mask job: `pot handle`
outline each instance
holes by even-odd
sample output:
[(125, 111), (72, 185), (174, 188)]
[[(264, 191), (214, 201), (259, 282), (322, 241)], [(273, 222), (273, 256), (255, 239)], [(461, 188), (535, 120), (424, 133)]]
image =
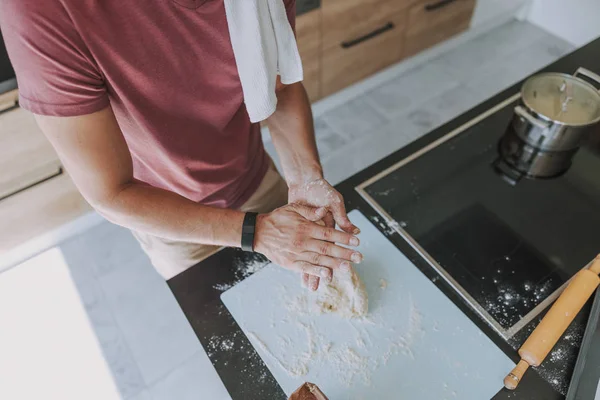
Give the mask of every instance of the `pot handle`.
[(550, 125), (549, 123), (536, 118), (527, 111), (521, 106), (516, 106), (514, 110), (515, 113), (520, 117), (524, 119), (533, 125), (537, 127), (542, 130), (548, 129)]
[[(600, 86), (600, 75), (597, 74), (585, 68), (581, 67), (580, 68), (579, 67), (573, 76), (577, 77), (581, 75), (585, 77), (594, 82)], [(600, 87), (598, 90), (599, 90), (600, 93)]]

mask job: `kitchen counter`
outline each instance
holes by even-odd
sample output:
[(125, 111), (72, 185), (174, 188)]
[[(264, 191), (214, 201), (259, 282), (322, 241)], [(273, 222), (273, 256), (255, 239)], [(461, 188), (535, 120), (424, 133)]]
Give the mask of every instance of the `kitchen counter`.
[[(228, 391), (233, 399), (285, 399), (285, 395), (232, 317), (220, 301), (222, 291), (251, 274), (267, 261), (259, 255), (244, 253), (236, 249), (226, 249), (172, 279), (168, 283)], [(577, 318), (568, 332), (569, 340), (562, 339), (558, 344), (565, 352), (558, 360), (547, 360), (539, 370), (530, 370), (517, 390), (513, 392), (502, 389), (493, 399), (519, 398), (552, 400), (564, 398), (565, 386), (569, 382), (591, 304), (590, 301)], [(464, 124), (483, 112), (520, 91), (521, 81), (501, 93), (353, 176), (337, 186), (345, 198), (349, 210), (357, 209), (374, 222), (380, 216), (355, 190), (356, 186)], [(519, 358), (516, 351), (543, 315), (538, 316), (508, 341), (504, 339), (475, 313), (465, 302), (439, 275), (399, 234), (386, 229), (381, 229), (391, 242), (399, 249), (506, 354), (516, 362)], [(600, 59), (596, 56), (600, 51), (600, 38), (561, 59), (543, 70), (572, 73), (579, 67), (584, 67), (600, 74)], [(226, 352), (219, 344), (224, 337), (233, 344)], [(547, 383), (554, 380), (554, 384)]]

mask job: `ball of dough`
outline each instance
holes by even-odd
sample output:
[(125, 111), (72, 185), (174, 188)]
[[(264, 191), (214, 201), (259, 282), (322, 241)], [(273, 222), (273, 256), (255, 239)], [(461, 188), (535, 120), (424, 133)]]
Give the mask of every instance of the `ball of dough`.
[(353, 318), (366, 316), (368, 309), (368, 298), (364, 283), (361, 280), (352, 267), (348, 268), (340, 268), (334, 271), (332, 282), (328, 284), (322, 282), (318, 291), (316, 303), (317, 309), (320, 313), (334, 313), (346, 318)]

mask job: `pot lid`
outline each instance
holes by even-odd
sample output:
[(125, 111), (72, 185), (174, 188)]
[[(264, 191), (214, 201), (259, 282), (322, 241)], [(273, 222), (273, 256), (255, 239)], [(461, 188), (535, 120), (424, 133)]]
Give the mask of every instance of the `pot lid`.
[(555, 122), (570, 125), (585, 125), (600, 121), (600, 92), (590, 84), (575, 76), (559, 73), (544, 73), (529, 78), (524, 84), (521, 91), (522, 99), (526, 106), (539, 115)]

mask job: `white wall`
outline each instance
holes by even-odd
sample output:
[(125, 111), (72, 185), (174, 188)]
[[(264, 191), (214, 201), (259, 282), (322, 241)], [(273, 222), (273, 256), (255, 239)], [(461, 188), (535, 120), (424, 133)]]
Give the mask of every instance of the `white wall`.
[[(528, 0), (477, 0), (473, 18), (471, 23), (471, 27), (476, 27), (484, 25), (493, 24), (498, 19), (517, 15), (518, 12), (527, 1)], [(571, 0), (563, 0), (567, 2)]]
[(527, 20), (577, 46), (581, 46), (600, 36), (600, 0), (533, 0), (527, 16)]

